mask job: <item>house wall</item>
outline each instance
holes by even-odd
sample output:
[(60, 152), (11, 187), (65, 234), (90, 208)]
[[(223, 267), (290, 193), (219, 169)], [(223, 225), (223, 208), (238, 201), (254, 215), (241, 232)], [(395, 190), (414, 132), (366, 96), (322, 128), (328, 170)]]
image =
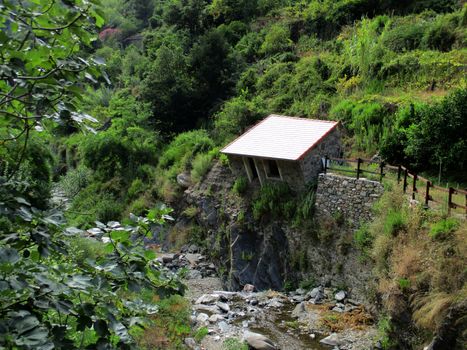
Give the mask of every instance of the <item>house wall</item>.
[[(277, 163), (282, 181), (287, 182), (295, 191), (304, 188), (305, 184), (313, 180), (317, 179), (318, 175), (322, 170), (322, 163), (321, 159), (326, 155), (330, 157), (339, 157), (341, 154), (341, 145), (339, 132), (337, 128), (330, 132), (320, 143), (306, 154), (303, 158), (298, 161), (277, 160)], [(229, 160), (232, 171), (236, 176), (248, 176), (245, 164), (249, 158), (235, 155), (228, 155)], [(280, 179), (267, 177), (267, 159), (252, 157), (255, 163), (260, 183), (262, 184), (267, 181), (275, 181)]]
[(331, 157), (340, 157), (341, 155), (342, 147), (340, 139), (340, 131), (336, 128), (328, 134), (323, 140), (310, 151), (300, 160), (300, 164), (301, 170), (303, 174), (304, 182), (307, 183), (313, 180), (317, 179), (319, 173), (322, 172), (322, 157), (326, 156)]

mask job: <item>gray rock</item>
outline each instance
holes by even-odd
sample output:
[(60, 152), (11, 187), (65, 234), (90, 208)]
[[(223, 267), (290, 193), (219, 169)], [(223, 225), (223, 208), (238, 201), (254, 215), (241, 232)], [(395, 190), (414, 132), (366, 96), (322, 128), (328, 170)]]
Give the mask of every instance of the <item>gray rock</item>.
[(306, 295), (308, 298), (313, 299), (318, 295), (324, 293), (324, 288), (321, 286), (313, 288), (310, 292), (309, 291)]
[(353, 299), (347, 299), (347, 303), (351, 304), (355, 306), (359, 306), (360, 304), (359, 302)]
[(342, 291), (340, 291), (334, 295), (335, 299), (335, 300), (339, 301), (343, 301), (346, 297), (346, 292), (341, 290)]
[(196, 270), (189, 270), (186, 277), (188, 279), (198, 279), (202, 278), (202, 275), (200, 271)]
[(224, 321), (222, 321), (218, 323), (218, 326), (221, 333), (226, 333), (230, 330), (230, 326)]
[(296, 306), (292, 312), (292, 317), (296, 318), (300, 318), (306, 313), (305, 304), (304, 302), (299, 303), (301, 304), (296, 305)]
[(182, 174), (178, 174), (176, 178), (177, 182), (181, 187), (186, 188), (190, 187), (192, 182), (191, 183), (191, 178), (190, 174), (186, 173), (180, 173)]
[(208, 315), (204, 313), (200, 313), (199, 315), (198, 313), (197, 319), (196, 317), (197, 322), (202, 324), (206, 323), (209, 319), (209, 316)]
[(275, 350), (277, 349), (271, 340), (263, 335), (258, 333), (255, 333), (247, 331), (244, 335), (244, 338), (248, 345), (254, 349), (259, 350)]
[(215, 303), (220, 299), (220, 295), (218, 294), (204, 294), (196, 300), (195, 304), (211, 304)]
[(217, 302), (216, 305), (218, 307), (224, 312), (226, 313), (230, 311), (230, 308), (228, 304), (221, 302)]
[[(176, 255), (172, 254), (164, 254), (162, 257), (162, 262), (165, 263), (169, 263), (173, 261), (174, 260), (174, 256)], [(191, 338), (186, 338), (189, 339)]]
[(215, 323), (221, 320), (224, 320), (224, 316), (217, 314), (212, 314), (209, 318), (209, 322), (211, 323)]
[(340, 338), (337, 333), (331, 333), (329, 336), (324, 338), (320, 340), (320, 343), (332, 346), (340, 346), (344, 344), (344, 343)]
[(206, 312), (210, 314), (220, 314), (221, 312), (221, 310), (216, 306), (212, 305), (196, 304), (198, 305), (194, 305), (193, 308), (194, 310), (199, 311)]
[(197, 348), (197, 344), (195, 340), (192, 338), (185, 338), (184, 342), (185, 344), (188, 348), (193, 350)]
[(255, 290), (255, 286), (250, 284), (245, 284), (243, 288), (243, 291), (249, 293), (253, 292)]
[(191, 266), (196, 266), (201, 259), (199, 258), (201, 258), (200, 254), (195, 254), (189, 253), (185, 255), (186, 260), (190, 263)]
[(295, 293), (299, 295), (304, 295), (306, 294), (306, 290), (302, 288), (300, 288), (296, 290)]
[(278, 300), (279, 299), (274, 298), (270, 300), (267, 305), (269, 307), (275, 308), (279, 308), (283, 306), (283, 303)]

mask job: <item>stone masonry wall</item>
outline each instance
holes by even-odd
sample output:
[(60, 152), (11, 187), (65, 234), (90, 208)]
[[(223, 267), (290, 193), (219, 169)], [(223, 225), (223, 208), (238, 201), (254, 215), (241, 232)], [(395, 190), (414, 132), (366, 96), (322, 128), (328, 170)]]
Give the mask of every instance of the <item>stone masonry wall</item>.
[(343, 176), (331, 174), (319, 174), (316, 196), (316, 212), (318, 217), (331, 216), (337, 212), (341, 212), (346, 220), (348, 220), (355, 228), (361, 222), (372, 220), (371, 208), (375, 201), (380, 198), (384, 190), (383, 186), (378, 182), (365, 179), (359, 179)]
[(322, 159), (324, 156), (333, 157), (340, 157), (342, 148), (339, 129), (335, 128), (331, 133), (324, 138), (315, 148), (310, 151), (300, 160), (300, 164), (304, 178), (305, 183), (315, 180), (318, 175), (322, 170)]

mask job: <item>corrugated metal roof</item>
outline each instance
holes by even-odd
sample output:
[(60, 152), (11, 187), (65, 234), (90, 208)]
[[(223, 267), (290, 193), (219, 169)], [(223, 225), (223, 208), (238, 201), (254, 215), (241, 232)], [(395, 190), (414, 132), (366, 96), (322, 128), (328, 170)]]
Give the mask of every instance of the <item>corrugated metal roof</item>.
[(276, 159), (297, 160), (312, 148), (338, 124), (338, 122), (332, 121), (315, 120), (277, 115), (270, 115), (221, 150), (222, 153)]

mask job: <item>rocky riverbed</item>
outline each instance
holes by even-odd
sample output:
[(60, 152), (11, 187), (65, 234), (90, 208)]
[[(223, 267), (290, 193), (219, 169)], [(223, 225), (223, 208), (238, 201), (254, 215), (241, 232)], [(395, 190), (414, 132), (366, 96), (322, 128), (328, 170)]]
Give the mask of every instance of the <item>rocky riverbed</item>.
[(318, 286), (309, 290), (300, 289), (287, 293), (272, 291), (256, 291), (254, 286), (246, 285), (242, 291), (223, 291), (221, 281), (216, 275), (216, 268), (199, 253), (187, 252), (177, 254), (160, 254), (158, 259), (164, 266), (173, 271), (183, 268), (187, 268), (186, 281), (188, 288), (187, 296), (192, 304), (192, 322), (195, 329), (203, 329), (207, 334), (199, 343), (192, 338), (185, 339), (185, 343), (189, 349), (224, 350), (238, 349), (242, 342), (248, 343), (252, 349), (310, 349), (315, 350), (336, 349), (379, 349), (376, 331), (372, 317), (366, 312), (364, 307), (344, 291)]

